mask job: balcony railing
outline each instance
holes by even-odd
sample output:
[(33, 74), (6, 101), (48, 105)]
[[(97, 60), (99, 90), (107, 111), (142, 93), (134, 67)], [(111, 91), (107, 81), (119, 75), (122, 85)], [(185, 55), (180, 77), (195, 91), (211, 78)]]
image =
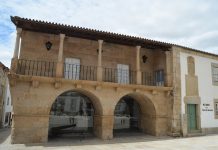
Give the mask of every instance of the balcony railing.
[(97, 67), (93, 66), (86, 66), (73, 64), (69, 64), (65, 63), (64, 66), (64, 76), (66, 79), (79, 80), (93, 80), (93, 81), (97, 80)]
[(28, 60), (20, 59), (18, 60), (17, 69), (17, 74), (27, 75), (38, 76), (42, 76), (53, 77), (55, 76), (56, 68), (56, 62), (42, 61)]
[(143, 85), (156, 86), (163, 86), (164, 84), (164, 71), (162, 70), (158, 70), (151, 73), (149, 72), (142, 72), (142, 83)]
[(136, 84), (136, 72), (134, 71), (122, 69), (108, 68), (103, 68), (103, 81), (106, 82), (111, 82), (125, 84)]
[[(57, 64), (56, 62), (42, 61), (28, 60), (20, 59), (19, 61), (18, 59), (17, 69), (16, 73), (18, 74), (36, 76), (40, 76), (55, 77), (56, 75), (56, 70)], [(89, 80), (96, 81), (97, 79), (97, 67), (95, 66), (87, 66), (72, 64), (64, 63), (63, 73), (63, 77), (66, 79), (75, 80)], [(122, 69), (112, 68), (108, 68), (104, 67), (103, 69), (102, 67), (102, 80), (105, 82), (110, 82), (124, 84), (137, 84), (136, 79), (137, 81), (136, 71)], [(164, 71), (162, 70), (158, 70), (156, 71), (151, 73), (147, 72), (142, 72), (142, 78), (141, 83), (142, 85), (155, 86), (164, 86)]]

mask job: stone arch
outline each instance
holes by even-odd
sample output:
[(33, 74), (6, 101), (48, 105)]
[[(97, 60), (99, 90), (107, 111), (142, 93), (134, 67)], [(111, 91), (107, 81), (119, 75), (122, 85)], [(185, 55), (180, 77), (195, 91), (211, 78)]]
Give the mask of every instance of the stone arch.
[(128, 96), (132, 98), (139, 104), (140, 112), (140, 128), (143, 132), (147, 134), (156, 135), (156, 115), (157, 113), (155, 105), (151, 100), (151, 99), (146, 96), (146, 95), (136, 92), (132, 92), (134, 93), (129, 93), (121, 96), (116, 102), (116, 104), (113, 109), (115, 112), (115, 108), (118, 103), (123, 97)]
[[(55, 92), (55, 96), (53, 95), (52, 97), (55, 98), (49, 101), (49, 115), (47, 116), (50, 116), (50, 112), (53, 104), (58, 96), (59, 96), (67, 92), (73, 91), (71, 92), (77, 92), (87, 97), (90, 101), (94, 109), (93, 120), (93, 132), (92, 132), (95, 136), (100, 137), (102, 136), (98, 133), (99, 128), (98, 123), (98, 121), (96, 121), (96, 116), (101, 116), (103, 112), (102, 104), (101, 103), (99, 98), (91, 91), (84, 89), (78, 88), (72, 89), (68, 89), (64, 88), (64, 89), (59, 90)], [(49, 128), (49, 118), (51, 117), (48, 117), (48, 122), (47, 120), (48, 126)], [(50, 99), (51, 99), (51, 97), (49, 98)]]
[(95, 110), (95, 115), (102, 115), (103, 111), (103, 108), (99, 98), (92, 92), (84, 89), (78, 88), (74, 88), (76, 89), (66, 89), (59, 91), (55, 94), (56, 95), (52, 97), (52, 99), (49, 104), (48, 114), (49, 114), (51, 109), (52, 105), (56, 99), (57, 97), (66, 92), (71, 91), (80, 93), (90, 98), (91, 101)]

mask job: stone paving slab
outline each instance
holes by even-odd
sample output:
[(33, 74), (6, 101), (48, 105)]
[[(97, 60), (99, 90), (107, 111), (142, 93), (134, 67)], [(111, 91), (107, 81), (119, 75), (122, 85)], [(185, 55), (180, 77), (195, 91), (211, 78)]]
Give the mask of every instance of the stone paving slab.
[(34, 150), (42, 150), (46, 149), (51, 150), (218, 150), (218, 135), (212, 135), (197, 137), (183, 138), (161, 137), (157, 137), (145, 135), (140, 135), (124, 137), (114, 138), (113, 140), (105, 141), (95, 138), (86, 138), (81, 140), (77, 139), (62, 139), (60, 138), (51, 140), (47, 143), (41, 144), (10, 144), (10, 129), (0, 129), (0, 150), (23, 150), (27, 149)]

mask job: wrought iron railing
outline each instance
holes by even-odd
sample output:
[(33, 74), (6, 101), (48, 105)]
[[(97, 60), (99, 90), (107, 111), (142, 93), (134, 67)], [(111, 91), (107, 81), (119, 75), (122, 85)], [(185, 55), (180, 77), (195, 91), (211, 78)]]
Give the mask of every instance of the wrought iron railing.
[(136, 84), (136, 72), (134, 71), (122, 69), (108, 68), (103, 68), (103, 81), (106, 82), (111, 82), (125, 84)]
[(25, 75), (38, 76), (44, 76), (53, 77), (55, 76), (56, 68), (56, 62), (45, 61), (33, 60), (29, 60), (19, 59), (18, 62), (17, 66), (17, 70), (16, 73), (19, 74)]
[(66, 79), (79, 80), (93, 80), (93, 81), (97, 80), (97, 67), (93, 66), (86, 66), (73, 64), (69, 64), (65, 63), (64, 66), (64, 76)]
[(155, 84), (154, 75), (153, 73), (146, 72), (142, 72), (142, 84), (144, 85), (148, 85), (153, 86)]
[[(18, 61), (16, 74), (17, 73), (18, 74), (36, 76), (40, 76), (55, 77), (56, 71), (56, 62), (29, 60), (19, 59)], [(96, 81), (97, 79), (97, 67), (95, 66), (85, 66), (81, 65), (71, 64), (64, 63), (64, 70), (63, 74), (65, 79), (78, 80), (89, 80)], [(104, 83), (105, 82), (110, 82), (124, 84), (136, 84), (136, 71), (122, 69), (112, 68), (103, 67), (102, 75)], [(155, 86), (164, 86), (164, 71), (162, 70), (158, 70), (156, 71), (151, 73), (147, 72), (142, 72), (142, 85)]]
[(142, 72), (142, 83), (143, 85), (156, 86), (164, 86), (164, 71), (162, 70), (156, 70), (158, 71), (150, 72)]

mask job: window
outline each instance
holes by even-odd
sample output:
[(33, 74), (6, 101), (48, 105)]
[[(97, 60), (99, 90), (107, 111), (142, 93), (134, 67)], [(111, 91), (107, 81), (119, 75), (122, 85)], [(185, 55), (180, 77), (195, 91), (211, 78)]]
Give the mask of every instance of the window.
[(212, 77), (213, 85), (217, 85), (218, 87), (218, 64), (216, 64), (212, 63)]
[(214, 109), (215, 119), (218, 119), (218, 99), (215, 99), (214, 102)]
[(11, 113), (9, 112), (8, 111), (5, 115), (5, 120), (4, 124), (8, 124), (10, 119)]
[(9, 105), (9, 100), (10, 102), (9, 96), (7, 100), (7, 105)]
[(155, 78), (156, 86), (163, 86), (164, 84), (164, 71), (162, 70), (159, 70), (155, 71)]
[(117, 64), (117, 73), (118, 83), (125, 84), (129, 84), (129, 66), (124, 64)]
[(65, 58), (65, 78), (68, 79), (79, 80), (80, 78), (80, 69), (81, 71), (80, 66), (81, 68), (80, 63), (80, 59), (74, 58)]

